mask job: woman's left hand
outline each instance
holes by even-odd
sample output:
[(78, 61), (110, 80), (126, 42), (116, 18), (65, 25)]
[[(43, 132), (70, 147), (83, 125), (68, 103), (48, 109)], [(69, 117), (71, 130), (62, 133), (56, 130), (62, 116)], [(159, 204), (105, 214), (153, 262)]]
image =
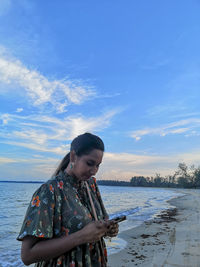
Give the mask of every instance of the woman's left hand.
[(119, 226), (117, 222), (116, 224), (113, 220), (113, 223), (111, 220), (111, 223), (109, 227), (107, 233), (106, 231), (106, 236), (110, 237), (114, 237), (117, 236), (117, 235), (119, 231)]

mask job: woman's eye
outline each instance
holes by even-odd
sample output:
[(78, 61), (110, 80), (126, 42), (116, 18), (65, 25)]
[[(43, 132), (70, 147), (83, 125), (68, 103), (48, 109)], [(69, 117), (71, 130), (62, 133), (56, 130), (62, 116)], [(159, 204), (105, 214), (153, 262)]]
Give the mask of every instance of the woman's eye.
[[(91, 162), (87, 162), (87, 164), (90, 168), (91, 167), (95, 166), (95, 163)], [(100, 164), (98, 164), (99, 165), (96, 165), (97, 170), (98, 169)]]

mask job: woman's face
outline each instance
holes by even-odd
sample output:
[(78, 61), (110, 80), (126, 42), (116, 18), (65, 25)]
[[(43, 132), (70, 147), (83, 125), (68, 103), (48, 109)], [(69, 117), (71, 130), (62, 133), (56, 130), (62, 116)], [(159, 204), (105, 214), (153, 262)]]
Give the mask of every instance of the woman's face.
[(97, 149), (93, 149), (89, 154), (80, 156), (80, 157), (76, 155), (74, 156), (74, 160), (73, 173), (78, 180), (87, 180), (92, 176), (94, 176), (97, 172), (100, 164), (101, 164), (103, 156), (103, 151)]

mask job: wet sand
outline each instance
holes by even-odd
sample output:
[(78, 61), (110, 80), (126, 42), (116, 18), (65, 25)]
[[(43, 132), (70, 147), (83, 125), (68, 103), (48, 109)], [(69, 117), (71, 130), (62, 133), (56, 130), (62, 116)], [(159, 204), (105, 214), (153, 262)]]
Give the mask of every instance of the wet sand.
[(186, 195), (169, 201), (175, 208), (165, 211), (155, 219), (144, 223), (140, 226), (124, 232), (118, 235), (123, 239), (126, 240), (127, 244), (126, 248), (115, 254), (110, 255), (108, 259), (108, 267), (131, 267), (135, 266), (150, 267), (200, 267), (200, 190), (182, 190)]

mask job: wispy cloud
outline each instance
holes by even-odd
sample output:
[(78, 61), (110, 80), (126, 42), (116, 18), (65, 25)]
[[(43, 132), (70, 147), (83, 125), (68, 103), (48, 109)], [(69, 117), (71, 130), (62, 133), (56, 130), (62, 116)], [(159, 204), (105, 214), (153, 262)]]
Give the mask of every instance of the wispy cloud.
[(173, 162), (172, 158), (166, 157), (147, 155), (142, 155), (127, 153), (105, 153), (103, 163), (99, 171), (98, 177), (101, 179), (122, 180), (130, 180), (132, 176), (142, 175), (146, 176), (155, 175), (156, 172), (163, 173), (165, 168), (165, 173), (169, 173), (175, 166), (174, 162)]
[(60, 160), (59, 158), (47, 157), (43, 158), (43, 157), (36, 158), (32, 157), (20, 158), (19, 156), (17, 159), (15, 155), (14, 155), (9, 157), (0, 157), (0, 163), (2, 170), (1, 174), (0, 175), (0, 179), (23, 180), (38, 180), (45, 181), (45, 180), (50, 178), (54, 172), (58, 165)]
[(154, 155), (143, 155), (127, 153), (105, 153), (104, 159), (101, 167), (98, 174), (98, 178), (102, 179), (119, 180), (130, 180), (134, 176), (140, 175), (147, 176), (155, 176), (156, 172), (164, 176), (169, 175), (174, 173), (178, 166), (179, 162), (185, 162), (187, 166), (191, 166), (193, 163), (197, 167), (199, 166), (200, 158), (200, 151), (189, 151), (191, 152), (180, 154), (175, 154), (162, 156)]
[(50, 164), (58, 162), (57, 161), (57, 160), (58, 159), (54, 158), (49, 157), (45, 158), (41, 156), (40, 157), (38, 156), (35, 158), (31, 157), (25, 158), (18, 158), (16, 159), (13, 155), (13, 157), (11, 156), (9, 157), (0, 157), (0, 162), (3, 163), (30, 163), (31, 161), (31, 164), (36, 164), (40, 163), (43, 164), (47, 162)]
[[(110, 153), (106, 152), (103, 159), (103, 162), (97, 174), (97, 179), (124, 180), (130, 180), (134, 176), (140, 175), (147, 176), (155, 176), (156, 173), (159, 173), (164, 176), (169, 175), (174, 173), (178, 166), (178, 163), (185, 162), (189, 166), (194, 164), (197, 168), (199, 166), (200, 158), (200, 151), (189, 151), (188, 153), (168, 155), (163, 156), (153, 155), (143, 155), (127, 153)], [(43, 157), (40, 155), (36, 155), (30, 156), (26, 158), (15, 157), (15, 155), (9, 157), (0, 157), (0, 165), (4, 166), (11, 166), (11, 168), (7, 168), (8, 177), (16, 179), (16, 173), (12, 173), (13, 167), (13, 163), (18, 169), (18, 174), (20, 179), (33, 179), (42, 180), (49, 179), (54, 172), (60, 161), (63, 155), (64, 154), (53, 157)]]
[(174, 72), (173, 78), (170, 79), (162, 85), (162, 90), (164, 93), (165, 97), (159, 101), (159, 104), (154, 105), (148, 109), (146, 115), (149, 116), (159, 118), (167, 117), (174, 118), (184, 118), (193, 116), (196, 116), (191, 114), (199, 113), (199, 101), (198, 103), (199, 95), (200, 79), (199, 66), (194, 64), (186, 64), (186, 66), (182, 66), (181, 71), (177, 72)]
[(137, 165), (149, 164), (153, 162), (164, 161), (168, 158), (166, 157), (157, 156), (147, 155), (140, 155), (128, 153), (105, 153), (105, 160), (109, 161), (122, 162), (126, 164), (126, 165), (139, 166)]
[(200, 127), (200, 119), (198, 118), (191, 118), (183, 120), (182, 120), (167, 124), (164, 125), (160, 127), (151, 128), (147, 128), (139, 130), (134, 131), (131, 133), (131, 137), (132, 137), (137, 141), (141, 139), (143, 137), (141, 136), (150, 135), (156, 135), (165, 136), (171, 134), (179, 134), (183, 133), (188, 134), (191, 132), (195, 133), (194, 132), (193, 130)]
[(16, 112), (19, 113), (23, 111), (23, 108), (17, 108)]
[(78, 135), (84, 132), (97, 132), (102, 130), (109, 126), (111, 122), (113, 116), (117, 114), (118, 110), (113, 110), (101, 115), (97, 117), (91, 117), (87, 118), (79, 114), (62, 118), (58, 118), (49, 116), (24, 116), (9, 114), (4, 114), (0, 115), (0, 119), (3, 126), (0, 133), (1, 143), (24, 147), (34, 150), (39, 151), (53, 152), (57, 154), (63, 154), (69, 149), (68, 142)]
[(12, 58), (7, 59), (0, 54), (0, 82), (8, 85), (5, 94), (11, 93), (8, 91), (13, 89), (21, 91), (22, 89), (31, 100), (30, 104), (31, 103), (35, 106), (40, 106), (46, 104), (51, 104), (54, 109), (59, 113), (65, 112), (66, 107), (70, 104), (80, 104), (87, 99), (95, 95), (95, 91), (88, 86), (82, 85), (80, 81), (76, 82), (69, 79), (55, 80), (51, 80), (46, 77), (37, 71), (27, 67), (20, 61)]
[(117, 92), (110, 94), (109, 93), (99, 94), (100, 95), (96, 94), (95, 99), (100, 98), (112, 98), (121, 96), (121, 93)]
[(188, 114), (187, 109), (188, 107), (183, 103), (185, 102), (176, 99), (172, 104), (172, 100), (171, 99), (171, 103), (165, 103), (161, 105), (158, 105), (154, 106), (147, 110), (147, 115), (153, 117), (174, 116), (176, 115), (177, 116), (185, 117), (186, 114)]
[(12, 158), (14, 159), (5, 157), (0, 157), (0, 164), (5, 164), (17, 162), (16, 159)]
[(0, 124), (5, 125), (7, 124), (10, 117), (9, 114), (3, 114), (0, 116), (2, 123)]

